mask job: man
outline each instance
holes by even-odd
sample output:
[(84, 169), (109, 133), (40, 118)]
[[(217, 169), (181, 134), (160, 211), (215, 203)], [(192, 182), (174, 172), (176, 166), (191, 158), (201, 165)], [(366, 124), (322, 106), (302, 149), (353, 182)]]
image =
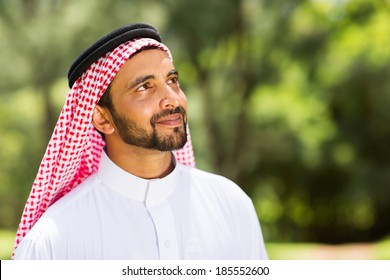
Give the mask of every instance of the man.
[(70, 89), (68, 96), (42, 162), (24, 211), (17, 235), (13, 259), (266, 259), (267, 255), (258, 220), (252, 202), (237, 185), (225, 178), (195, 169), (186, 113), (186, 98), (180, 87), (178, 75), (167, 47), (163, 45), (156, 28), (145, 24), (135, 24), (122, 27), (106, 35), (86, 50), (73, 64), (68, 74)]

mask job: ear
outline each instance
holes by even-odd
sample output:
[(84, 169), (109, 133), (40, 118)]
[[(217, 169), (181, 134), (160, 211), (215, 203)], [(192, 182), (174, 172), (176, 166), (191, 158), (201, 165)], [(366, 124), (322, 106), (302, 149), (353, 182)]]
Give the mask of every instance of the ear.
[(97, 130), (104, 134), (112, 134), (115, 130), (111, 120), (109, 111), (105, 108), (102, 107), (98, 105), (96, 105), (94, 109), (93, 115), (92, 118), (92, 123)]

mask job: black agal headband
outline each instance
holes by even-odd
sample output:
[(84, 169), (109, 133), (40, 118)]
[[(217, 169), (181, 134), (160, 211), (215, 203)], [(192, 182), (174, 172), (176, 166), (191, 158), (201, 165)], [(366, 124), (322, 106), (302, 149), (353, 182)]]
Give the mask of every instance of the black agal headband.
[(126, 42), (134, 39), (143, 38), (150, 38), (160, 42), (162, 41), (161, 37), (158, 32), (156, 28), (150, 25), (142, 23), (136, 23), (123, 26), (107, 34), (97, 41), (83, 52), (72, 64), (69, 70), (68, 75), (68, 82), (70, 89), (75, 82), (88, 68), (91, 64), (97, 60), (106, 53), (113, 50), (120, 45)]

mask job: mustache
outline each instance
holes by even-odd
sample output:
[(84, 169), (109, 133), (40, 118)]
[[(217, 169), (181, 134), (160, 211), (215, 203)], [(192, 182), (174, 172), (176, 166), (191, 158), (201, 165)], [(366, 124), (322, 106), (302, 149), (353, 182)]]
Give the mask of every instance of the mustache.
[(167, 116), (175, 114), (179, 114), (182, 115), (184, 123), (186, 123), (186, 111), (183, 106), (179, 106), (177, 107), (172, 109), (168, 109), (161, 111), (161, 112), (154, 115), (152, 117), (150, 121), (151, 125), (154, 127), (156, 122), (160, 119)]

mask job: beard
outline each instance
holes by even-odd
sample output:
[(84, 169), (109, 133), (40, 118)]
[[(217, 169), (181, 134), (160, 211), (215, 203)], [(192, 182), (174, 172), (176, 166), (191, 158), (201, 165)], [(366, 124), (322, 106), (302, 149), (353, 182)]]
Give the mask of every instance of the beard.
[[(182, 148), (186, 144), (187, 140), (186, 127), (187, 123), (186, 118), (186, 112), (182, 105), (173, 109), (168, 109), (152, 116), (150, 120), (150, 126), (152, 131), (148, 133), (146, 129), (137, 124), (136, 122), (129, 119), (124, 115), (118, 113), (114, 110), (111, 110), (111, 114), (119, 135), (124, 142), (130, 145), (147, 149), (150, 149), (162, 151), (170, 151)], [(178, 127), (174, 127), (169, 135), (164, 135), (163, 133), (159, 133), (156, 127), (156, 122), (163, 117), (169, 116), (173, 114), (181, 114), (183, 121), (183, 125)]]

